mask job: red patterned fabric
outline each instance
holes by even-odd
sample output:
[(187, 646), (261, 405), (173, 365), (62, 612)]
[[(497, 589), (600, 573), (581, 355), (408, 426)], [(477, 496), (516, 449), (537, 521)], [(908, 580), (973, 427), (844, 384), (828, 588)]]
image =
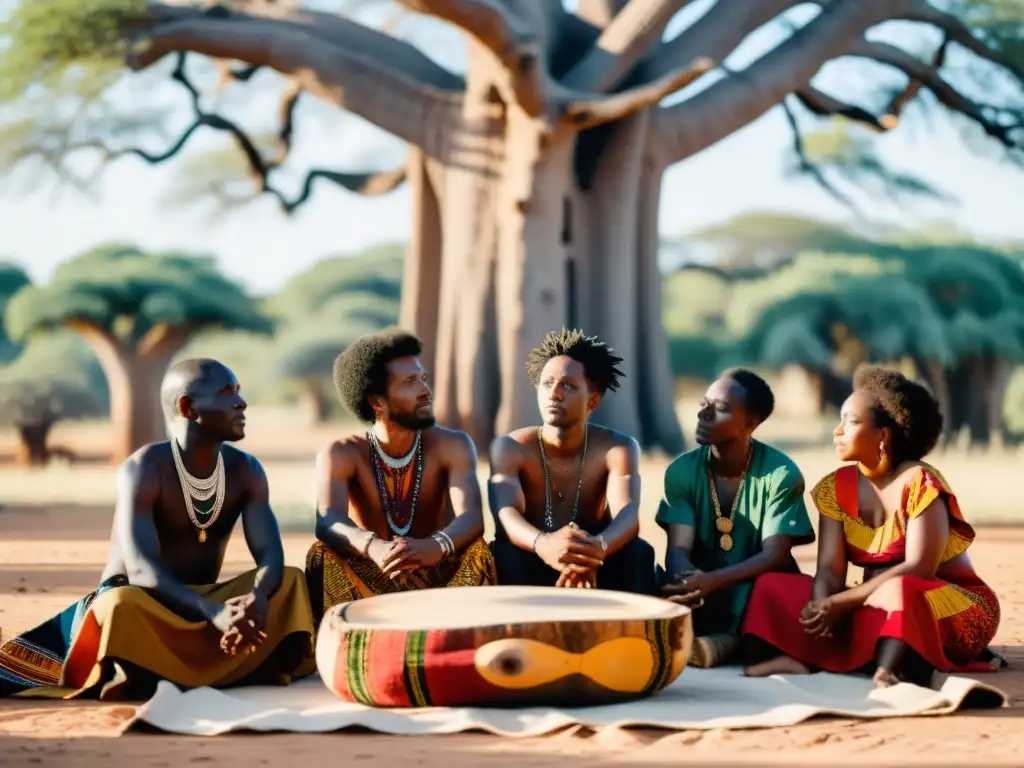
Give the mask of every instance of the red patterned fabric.
[(882, 526), (872, 527), (861, 521), (858, 506), (858, 467), (846, 466), (823, 479), (811, 493), (821, 516), (843, 523), (848, 562), (868, 569), (890, 567), (904, 561), (908, 523), (927, 509), (936, 499), (943, 498), (950, 514), (950, 534), (935, 578), (895, 577), (882, 584), (869, 598), (869, 603), (853, 612), (832, 639), (808, 636), (798, 618), (811, 596), (811, 576), (773, 573), (760, 578), (754, 588), (742, 632), (762, 639), (786, 654), (814, 668), (835, 672), (850, 672), (872, 661), (878, 641), (884, 637), (902, 640), (936, 668), (943, 671), (972, 672), (991, 671), (991, 665), (976, 660), (992, 640), (1000, 623), (1000, 608), (995, 593), (981, 581), (964, 555), (976, 536), (972, 527), (965, 521), (955, 497), (939, 472), (924, 464), (903, 490), (901, 506)]

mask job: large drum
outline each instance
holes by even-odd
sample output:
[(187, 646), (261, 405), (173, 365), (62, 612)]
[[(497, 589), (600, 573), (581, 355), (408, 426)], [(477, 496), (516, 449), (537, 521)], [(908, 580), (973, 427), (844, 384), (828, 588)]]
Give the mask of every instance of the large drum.
[(380, 707), (414, 707), (463, 705), (580, 706), (624, 701), (652, 695), (674, 681), (684, 669), (694, 639), (689, 609), (657, 598), (604, 590), (484, 586), (432, 589), (389, 594), (335, 606), (325, 614), (318, 633), (316, 654), (320, 675), (329, 689), (342, 699)]

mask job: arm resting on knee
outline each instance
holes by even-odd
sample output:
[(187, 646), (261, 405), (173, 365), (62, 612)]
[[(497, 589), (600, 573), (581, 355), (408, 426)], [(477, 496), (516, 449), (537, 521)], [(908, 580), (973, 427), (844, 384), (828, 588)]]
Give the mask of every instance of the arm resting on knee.
[(482, 536), (484, 531), (481, 494), (477, 472), (478, 463), (476, 449), (469, 437), (461, 432), (447, 438), (451, 443), (444, 452), (447, 462), (447, 470), (449, 478), (449, 498), (456, 518), (442, 530), (451, 538), (456, 550), (463, 550)]
[(269, 487), (266, 475), (261, 465), (255, 458), (250, 456), (248, 500), (242, 514), (243, 530), (249, 548), (257, 567), (257, 571), (252, 591), (265, 598), (272, 596), (282, 584), (284, 568), (283, 544), (278, 524), (269, 503)]
[(337, 442), (317, 455), (317, 466), (319, 490), (317, 516), (315, 528), (316, 537), (339, 556), (346, 557), (365, 554), (367, 548), (376, 535), (355, 525), (348, 516), (349, 502), (349, 483), (355, 475), (356, 461), (349, 447)]

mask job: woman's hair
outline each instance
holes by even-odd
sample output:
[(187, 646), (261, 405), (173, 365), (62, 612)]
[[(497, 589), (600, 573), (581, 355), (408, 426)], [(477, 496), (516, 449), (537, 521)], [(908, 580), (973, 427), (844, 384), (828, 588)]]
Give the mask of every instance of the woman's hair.
[(876, 366), (859, 366), (854, 375), (854, 389), (865, 394), (872, 400), (872, 414), (877, 427), (887, 427), (893, 432), (892, 448), (894, 462), (921, 460), (934, 448), (943, 430), (943, 419), (937, 400), (925, 386), (908, 378), (901, 373)]

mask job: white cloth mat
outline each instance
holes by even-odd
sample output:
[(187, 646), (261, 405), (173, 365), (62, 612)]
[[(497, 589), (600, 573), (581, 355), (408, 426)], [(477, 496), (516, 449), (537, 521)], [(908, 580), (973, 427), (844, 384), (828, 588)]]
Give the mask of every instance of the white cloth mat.
[(183, 692), (171, 683), (161, 682), (153, 698), (139, 708), (125, 730), (140, 722), (171, 733), (208, 736), (240, 731), (328, 732), (356, 726), (382, 733), (404, 735), (453, 733), (477, 729), (503, 736), (540, 736), (575, 724), (592, 728), (642, 726), (679, 730), (759, 728), (791, 726), (815, 716), (828, 715), (869, 719), (874, 718), (950, 714), (962, 708), (1007, 706), (1007, 696), (1000, 690), (964, 677), (936, 675), (934, 689), (902, 684), (876, 691), (867, 677), (824, 674), (757, 679), (744, 677), (738, 667), (707, 670), (687, 668), (673, 684), (654, 697), (633, 702), (598, 707), (502, 709), (476, 707), (407, 709), (378, 709), (340, 701), (315, 676), (286, 687), (256, 687), (219, 690), (204, 687)]

